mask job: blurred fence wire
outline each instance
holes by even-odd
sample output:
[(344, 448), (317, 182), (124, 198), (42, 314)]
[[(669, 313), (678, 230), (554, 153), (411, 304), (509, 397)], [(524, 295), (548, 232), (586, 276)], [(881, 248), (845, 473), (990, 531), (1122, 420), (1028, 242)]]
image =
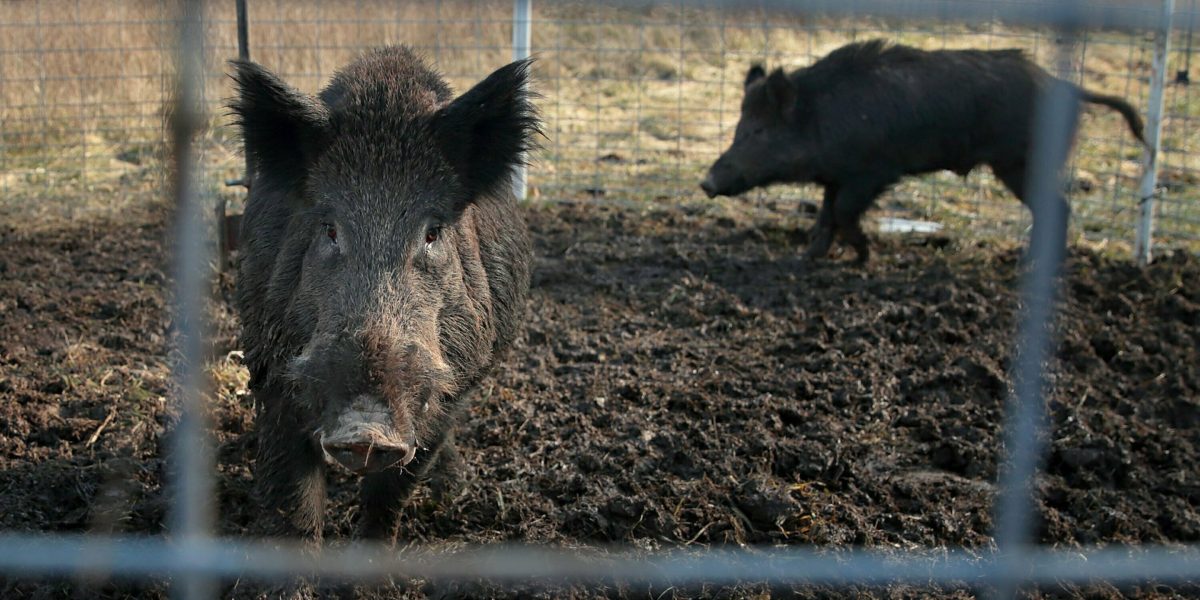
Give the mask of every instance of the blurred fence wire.
[[(236, 195), (215, 183), (243, 168), (227, 125), (210, 119), (225, 87), (218, 59), (236, 56), (234, 2), (133, 2), (93, 20), (91, 5), (45, 0), (5, 7), (0, 23), (6, 43), (0, 75), (5, 101), (0, 169), (6, 201), (31, 193), (97, 192), (132, 184), (152, 164), (156, 135), (169, 133), (179, 234), (175, 238), (176, 323), (181, 341), (176, 376), (180, 417), (173, 436), (173, 512), (167, 537), (0, 534), (0, 571), (12, 576), (80, 575), (170, 578), (180, 598), (210, 597), (219, 579), (277, 579), (312, 574), (337, 578), (489, 578), (499, 580), (655, 581), (674, 585), (750, 581), (832, 584), (908, 583), (992, 586), (1008, 597), (1024, 584), (1200, 580), (1200, 549), (1153, 547), (1055, 551), (1032, 546), (1032, 484), (1040, 458), (1044, 364), (1067, 233), (1067, 215), (1054, 212), (1052, 202), (1031, 202), (1042, 214), (1031, 243), (1007, 432), (1009, 456), (998, 501), (995, 551), (826, 551), (811, 549), (678, 550), (668, 553), (615, 550), (590, 554), (530, 546), (473, 548), (451, 553), (354, 545), (317, 552), (284, 544), (216, 538), (210, 516), (213, 465), (205, 440), (200, 371), (205, 339), (201, 304), (209, 258), (199, 222), (218, 194)], [(1030, 45), (1066, 79), (1119, 91), (1145, 105), (1192, 51), (1186, 40), (1172, 53), (1169, 36), (1189, 35), (1169, 18), (1174, 4), (912, 0), (763, 1), (749, 9), (722, 2), (546, 4), (529, 19), (529, 3), (356, 3), (345, 4), (250, 2), (254, 56), (310, 90), (365, 44), (405, 40), (426, 50), (458, 88), (510, 56), (513, 40), (532, 39), (551, 140), (529, 175), (529, 194), (547, 200), (681, 201), (694, 193), (697, 171), (725, 145), (736, 117), (742, 69), (755, 59), (792, 66), (806, 63), (848, 40), (880, 35), (935, 46)], [(1032, 198), (1049, 198), (1069, 183), (1084, 232), (1115, 236), (1107, 229), (1088, 230), (1090, 219), (1133, 221), (1138, 212), (1135, 194), (1145, 156), (1123, 136), (1098, 132), (1102, 118), (1087, 119), (1075, 158), (1068, 136), (1080, 115), (1073, 89), (1057, 84), (1040, 101), (1029, 189)], [(1180, 84), (1160, 89), (1164, 105), (1155, 207), (1158, 239), (1194, 241), (1200, 226), (1193, 147), (1199, 102)], [(935, 178), (895, 191), (892, 209), (936, 217), (958, 183)], [(1018, 204), (977, 179), (958, 208), (969, 219), (989, 219), (985, 206)], [(121, 32), (111, 47), (100, 47), (93, 36), (108, 27)], [(145, 155), (106, 155), (129, 143), (146, 145)], [(792, 191), (764, 193), (761, 201), (777, 207)], [(133, 88), (118, 107), (111, 98), (117, 82)], [(514, 17), (530, 26), (529, 36), (513, 35)], [(169, 96), (173, 104), (160, 113), (159, 100)], [(112, 55), (110, 63), (81, 60)]]

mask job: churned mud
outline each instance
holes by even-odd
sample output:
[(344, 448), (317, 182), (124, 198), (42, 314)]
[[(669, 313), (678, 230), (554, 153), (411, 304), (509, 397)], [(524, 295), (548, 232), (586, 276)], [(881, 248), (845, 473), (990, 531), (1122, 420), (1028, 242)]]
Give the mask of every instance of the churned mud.
[[(438, 545), (516, 541), (579, 547), (629, 545), (646, 551), (793, 544), (899, 550), (938, 546), (988, 549), (1017, 312), (1019, 246), (940, 238), (876, 240), (872, 265), (861, 269), (839, 260), (812, 266), (802, 264), (803, 235), (771, 216), (668, 207), (637, 209), (581, 204), (549, 204), (527, 212), (536, 242), (535, 276), (527, 330), (500, 370), (485, 381), (458, 432), (464, 467), (439, 496), (423, 487), (406, 510), (401, 536), (405, 541)], [(0, 234), (0, 529), (25, 531), (158, 533), (165, 527), (163, 436), (169, 392), (168, 214), (148, 208), (109, 220), (25, 229), (9, 222)], [(1047, 403), (1053, 426), (1039, 491), (1038, 540), (1062, 548), (1108, 543), (1181, 543), (1200, 539), (1200, 261), (1184, 253), (1168, 254), (1148, 269), (1075, 248), (1067, 266)], [(236, 353), (236, 321), (226, 304), (214, 308), (213, 428), (217, 437), (219, 528), (226, 535), (245, 535), (257, 517), (251, 495), (252, 409)], [(733, 588), (594, 585), (554, 588), (414, 583), (407, 591), (363, 592), (362, 596), (779, 597), (804, 596), (967, 597), (972, 588), (772, 588), (752, 581)], [(3, 598), (70, 598), (84, 586), (102, 598), (161, 597), (166, 583), (4, 580), (0, 581)], [(1063, 586), (1034, 593), (1061, 597), (1169, 597), (1198, 594), (1193, 587), (1146, 585), (1129, 589)], [(345, 537), (352, 531), (354, 481), (334, 475), (326, 537)]]

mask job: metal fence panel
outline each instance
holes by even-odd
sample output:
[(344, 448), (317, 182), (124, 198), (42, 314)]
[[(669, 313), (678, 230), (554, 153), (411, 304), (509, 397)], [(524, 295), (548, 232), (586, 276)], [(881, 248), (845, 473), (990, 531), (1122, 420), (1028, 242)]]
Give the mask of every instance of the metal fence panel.
[[(203, 306), (210, 272), (203, 214), (212, 193), (237, 193), (205, 185), (200, 178), (238, 170), (240, 162), (220, 154), (237, 143), (223, 131), (199, 135), (206, 124), (204, 99), (223, 86), (213, 55), (229, 55), (232, 22), (214, 14), (204, 19), (205, 2), (184, 2), (173, 69), (160, 68), (146, 79), (174, 95), (169, 118), (177, 217), (175, 290), (178, 343), (177, 389), (180, 417), (173, 432), (175, 489), (169, 539), (0, 534), (0, 571), (19, 576), (80, 574), (178, 578), (177, 595), (187, 598), (211, 597), (218, 577), (283, 578), (301, 573), (360, 579), (390, 575), (430, 578), (559, 579), (724, 583), (748, 579), (840, 584), (893, 582), (998, 585), (1005, 595), (1021, 584), (1072, 581), (1192, 580), (1200, 576), (1200, 561), (1195, 548), (1096, 549), (1085, 552), (1056, 552), (1031, 548), (1029, 499), (1040, 453), (1044, 375), (1059, 274), (1067, 240), (1067, 214), (1055, 202), (1071, 148), (1069, 137), (1078, 114), (1074, 88), (1055, 84), (1039, 104), (1034, 166), (1028, 185), (1038, 226), (1032, 233), (1008, 436), (1011, 456), (997, 510), (997, 552), (980, 555), (948, 550), (906, 554), (853, 551), (835, 554), (810, 550), (778, 549), (661, 554), (615, 552), (602, 556), (530, 547), (484, 548), (449, 554), (353, 546), (316, 553), (283, 544), (217, 539), (211, 533), (212, 458), (204, 431), (202, 362), (205, 356)], [(702, 157), (714, 157), (735, 118), (737, 71), (747, 58), (777, 57), (769, 41), (785, 26), (742, 20), (684, 4), (627, 15), (628, 8), (551, 5), (554, 26), (540, 42), (536, 18), (532, 46), (545, 49), (547, 112), (553, 130), (544, 161), (530, 173), (530, 186), (546, 198), (612, 198), (628, 201), (674, 201), (695, 189), (689, 179)], [(359, 2), (349, 18), (330, 16), (327, 4), (251, 6), (250, 16), (264, 42), (253, 47), (263, 61), (287, 63), (283, 75), (315, 85), (367, 40), (408, 35), (423, 42), (456, 83), (471, 78), (508, 51), (506, 6), (437, 2), (433, 18), (408, 4), (375, 7), (395, 11), (394, 20), (381, 20)], [(1050, 46), (1065, 77), (1087, 66), (1087, 57), (1074, 49), (1107, 42), (1089, 38), (1084, 27), (1122, 27), (1139, 31), (1159, 23), (1154, 12), (1129, 7), (1071, 3), (813, 2), (765, 3), (762, 18), (799, 19), (806, 13), (1006, 20), (1055, 26), (1054, 33), (1002, 32)], [(69, 100), (93, 75), (74, 77), (71, 92), (55, 91), (53, 56), (60, 48), (42, 38), (60, 26), (76, 33), (86, 28), (79, 3), (73, 21), (44, 21), (39, 1), (31, 23), (10, 18), (0, 23), (12, 38), (35, 37), (34, 50), (13, 50), (18, 62), (35, 60), (38, 77), (0, 75), (5, 84), (37, 82), (36, 109), (22, 118), (23, 101), (10, 102), (5, 115), (5, 177), (50, 163), (56, 144), (82, 145), (68, 179), (94, 177), (87, 132), (78, 140), (58, 141), (51, 119), (75, 119), (94, 102)], [(607, 86), (633, 86), (637, 100), (630, 107), (606, 101)], [(1183, 153), (1189, 171), (1188, 139), (1163, 144), (1164, 166)], [(902, 38), (906, 29), (877, 24), (848, 24), (854, 38), (882, 29)], [(734, 32), (761, 32), (763, 43), (731, 49)], [(161, 29), (169, 19), (143, 21), (126, 16), (112, 25)], [(810, 50), (829, 29), (823, 21), (805, 29)], [(1144, 54), (1144, 40), (1135, 35), (1113, 43)], [(718, 99), (714, 109), (710, 96), (693, 97), (691, 85), (711, 85)], [(616, 27), (637, 32), (616, 45), (606, 36)], [(32, 159), (10, 151), (33, 147)], [(62, 183), (48, 176), (33, 186)], [(145, 51), (161, 59), (162, 45)], [(629, 169), (623, 178), (607, 164)], [(1192, 234), (1185, 227), (1177, 236), (1186, 242)], [(632, 60), (632, 70), (620, 70), (623, 60)], [(1129, 72), (1122, 75), (1127, 86), (1136, 78)], [(1187, 224), (1190, 212), (1172, 221)], [(1173, 203), (1194, 206), (1190, 197)]]

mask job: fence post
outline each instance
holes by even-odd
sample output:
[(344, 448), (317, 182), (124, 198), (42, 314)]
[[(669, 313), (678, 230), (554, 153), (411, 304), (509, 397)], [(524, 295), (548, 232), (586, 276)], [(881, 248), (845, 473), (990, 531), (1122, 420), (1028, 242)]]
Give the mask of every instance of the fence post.
[[(240, 224), (240, 215), (227, 215), (227, 203), (224, 195), (220, 195), (216, 211), (216, 221), (219, 265), (222, 270), (227, 266), (227, 256), (229, 252), (237, 247)], [(245, 61), (249, 60), (248, 19), (246, 0), (236, 0), (238, 55), (239, 60)], [(225, 186), (242, 186), (249, 190), (253, 176), (253, 164), (249, 155), (243, 150), (245, 160), (243, 176), (239, 179), (225, 181)]]
[[(532, 0), (514, 0), (513, 33), (513, 60), (521, 60), (530, 57), (531, 39)], [(518, 201), (523, 201), (527, 194), (527, 167), (521, 164), (514, 173), (513, 184), (513, 191)]]
[[(250, 61), (247, 0), (236, 0), (237, 35), (238, 41), (238, 57), (240, 61)], [(242, 183), (248, 190), (251, 184), (253, 173), (253, 163), (249, 154), (244, 152), (245, 158), (244, 172)]]
[(1144, 166), (1138, 189), (1139, 199), (1139, 209), (1135, 248), (1135, 258), (1139, 265), (1147, 265), (1151, 260), (1154, 199), (1157, 183), (1158, 158), (1161, 146), (1161, 134), (1163, 115), (1164, 93), (1174, 5), (1174, 0), (1163, 0), (1161, 20), (1156, 36), (1151, 88), (1148, 100), (1147, 118), (1145, 126), (1145, 136), (1148, 147), (1145, 151)]

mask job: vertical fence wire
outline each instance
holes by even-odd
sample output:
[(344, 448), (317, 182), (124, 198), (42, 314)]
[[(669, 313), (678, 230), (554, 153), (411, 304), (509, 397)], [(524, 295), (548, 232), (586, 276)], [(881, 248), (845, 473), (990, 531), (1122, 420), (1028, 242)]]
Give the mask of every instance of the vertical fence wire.
[[(208, 446), (204, 401), (205, 300), (208, 294), (207, 236), (203, 216), (198, 155), (195, 138), (204, 123), (204, 51), (203, 0), (188, 0), (183, 3), (178, 32), (176, 100), (172, 114), (172, 147), (174, 159), (177, 230), (175, 238), (174, 300), (178, 353), (175, 380), (176, 408), (180, 413), (172, 434), (171, 461), (173, 465), (172, 498), (169, 528), (181, 561), (196, 560), (209, 539), (213, 521), (213, 463)], [(215, 590), (213, 581), (199, 573), (183, 574), (175, 583), (172, 596), (185, 600), (196, 600), (211, 597)]]
[[(633, 77), (634, 99), (633, 119), (630, 128), (633, 139), (633, 145), (629, 159), (632, 164), (633, 181), (638, 182), (645, 180), (642, 162), (643, 149), (642, 138), (645, 133), (642, 126), (643, 106), (647, 73), (643, 66), (635, 72)], [(646, 27), (645, 23), (638, 23), (637, 28), (637, 43), (635, 53), (635, 58), (638, 65), (643, 65), (646, 52)]]
[[(999, 552), (1015, 565), (1024, 565), (1028, 548), (1033, 543), (1036, 503), (1033, 498), (1036, 493), (1035, 478), (1041, 458), (1046, 417), (1043, 395), (1046, 387), (1044, 364), (1051, 355), (1057, 283), (1065, 253), (1068, 209), (1061, 195), (1061, 174), (1070, 150), (1079, 110), (1079, 95), (1076, 87), (1064, 79), (1053, 81), (1038, 100), (1034, 118), (1032, 144), (1025, 185), (1034, 223), (1027, 256), (1028, 268), (1022, 287), (1024, 311), (1015, 347), (1017, 355), (1013, 363), (1014, 391), (1006, 424), (1008, 461), (1000, 481), (1000, 493), (997, 503), (994, 535)], [(1078, 39), (1078, 31), (1070, 29), (1061, 32), (1064, 38), (1059, 46), (1057, 60), (1060, 77), (1066, 76), (1072, 65), (1072, 51)], [(1016, 584), (1014, 579), (1001, 585), (998, 598), (1010, 598), (1016, 594)]]
[[(88, 159), (89, 153), (87, 136), (86, 97), (85, 86), (80, 85), (78, 92), (77, 101), (79, 105), (78, 110), (78, 118), (81, 125), (78, 132), (80, 147), (80, 183), (86, 190), (88, 179)], [(76, 40), (82, 40), (84, 23), (81, 7), (81, 0), (76, 0), (74, 7), (74, 19), (77, 30)]]
[[(1125, 204), (1128, 195), (1123, 193), (1123, 189), (1118, 185), (1112, 185), (1108, 193), (1108, 211), (1112, 214), (1121, 214), (1126, 208)], [(1129, 99), (1136, 106), (1141, 106), (1136, 97), (1140, 86), (1134, 86), (1135, 76), (1132, 68), (1125, 73), (1124, 82), (1121, 92), (1121, 96)], [(1137, 53), (1141, 46), (1131, 43), (1126, 45), (1126, 53), (1125, 60), (1126, 64), (1135, 64)], [(1138, 142), (1130, 142), (1123, 136), (1117, 152), (1117, 157), (1123, 157), (1129, 144)], [(1119, 167), (1116, 175), (1119, 175)]]
[[(8, 174), (11, 170), (8, 156), (10, 152), (9, 143), (9, 139), (10, 133), (4, 122), (0, 121), (0, 192), (4, 197), (8, 197), (10, 192), (10, 186)], [(8, 74), (7, 60), (0, 60), (0, 82), (6, 81), (12, 77)], [(0, 28), (0, 33), (4, 30)]]
[(1154, 230), (1158, 242), (1185, 240), (1200, 241), (1200, 200), (1192, 191), (1200, 180), (1200, 163), (1197, 159), (1198, 142), (1188, 132), (1200, 131), (1200, 99), (1196, 94), (1196, 84), (1192, 76), (1192, 63), (1197, 51), (1193, 38), (1198, 4), (1193, 0), (1186, 14), (1178, 12), (1176, 24), (1184, 30), (1177, 30), (1173, 65), (1176, 70), (1172, 82), (1165, 91), (1165, 103), (1158, 156), (1159, 178), (1155, 199)]

